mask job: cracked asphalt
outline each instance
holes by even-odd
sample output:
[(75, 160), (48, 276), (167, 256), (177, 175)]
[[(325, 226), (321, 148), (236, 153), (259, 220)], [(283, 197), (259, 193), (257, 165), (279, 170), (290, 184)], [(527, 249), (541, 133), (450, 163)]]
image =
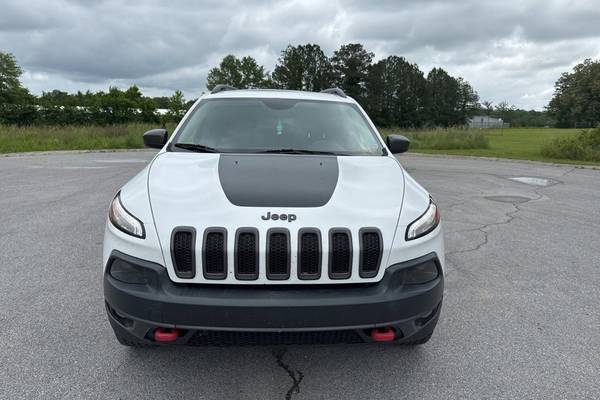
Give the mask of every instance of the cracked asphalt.
[[(432, 193), (441, 208), (445, 230), (448, 267), (442, 316), (431, 342), (419, 348), (378, 345), (324, 346), (273, 348), (168, 348), (137, 350), (121, 347), (115, 340), (105, 316), (101, 280), (101, 244), (107, 205), (118, 188), (143, 167), (153, 154), (148, 152), (122, 152), (114, 153), (72, 153), (0, 157), (0, 399), (104, 398), (143, 399), (181, 398), (342, 399), (388, 398), (467, 399), (598, 398), (600, 383), (600, 171), (535, 163), (409, 155), (399, 158), (412, 175)], [(548, 178), (549, 186), (537, 186), (509, 179), (517, 177)]]

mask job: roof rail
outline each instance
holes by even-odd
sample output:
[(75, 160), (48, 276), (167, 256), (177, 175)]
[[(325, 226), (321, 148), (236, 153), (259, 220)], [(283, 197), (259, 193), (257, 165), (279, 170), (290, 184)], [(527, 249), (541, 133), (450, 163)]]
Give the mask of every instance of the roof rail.
[(343, 90), (337, 87), (333, 87), (331, 88), (322, 90), (321, 93), (325, 93), (339, 96), (344, 98), (347, 97)]
[(223, 84), (218, 84), (212, 89), (211, 94), (213, 94), (225, 91), (233, 90), (237, 90), (238, 89), (234, 87), (229, 85)]

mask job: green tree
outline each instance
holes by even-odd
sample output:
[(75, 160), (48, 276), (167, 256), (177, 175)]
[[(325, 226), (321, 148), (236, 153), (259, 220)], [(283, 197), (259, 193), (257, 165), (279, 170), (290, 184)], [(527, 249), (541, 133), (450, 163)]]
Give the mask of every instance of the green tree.
[(549, 103), (547, 109), (551, 116), (555, 118), (558, 127), (589, 127), (594, 126), (600, 122), (600, 60), (593, 61), (587, 58), (585, 61), (575, 66), (571, 73), (566, 72), (557, 80), (553, 97)]
[(128, 97), (127, 93), (116, 87), (109, 87), (109, 91), (106, 93), (101, 92), (97, 93), (97, 100), (96, 104), (98, 108), (100, 122), (106, 124), (117, 124), (130, 122), (135, 120), (135, 111), (137, 107), (137, 103)]
[(356, 43), (349, 43), (351, 44), (342, 45), (339, 50), (335, 51), (331, 60), (333, 71), (334, 83), (345, 91), (345, 93), (359, 101), (363, 100), (366, 92), (366, 82), (369, 70), (374, 54), (365, 50), (362, 44)]
[(479, 112), (489, 116), (490, 115), (494, 112), (494, 107), (492, 102), (488, 101), (483, 101), (481, 104), (481, 106)]
[(480, 108), (479, 101), (479, 96), (473, 88), (468, 81), (465, 80), (461, 77), (457, 78), (459, 94), (458, 114), (456, 120), (458, 124), (465, 124), (469, 117), (473, 116), (476, 111)]
[(169, 110), (167, 114), (167, 118), (172, 121), (179, 122), (187, 110), (185, 100), (183, 94), (180, 90), (176, 90), (173, 95), (169, 99)]
[(140, 90), (136, 85), (131, 85), (124, 93), (125, 97), (133, 102), (139, 102), (142, 98), (142, 94)]
[(154, 97), (152, 98), (158, 108), (163, 109), (168, 109), (169, 107), (169, 97), (167, 96), (161, 96), (159, 97)]
[(38, 99), (37, 103), (44, 106), (56, 106), (75, 105), (76, 100), (69, 93), (55, 89), (49, 92), (43, 92), (41, 96)]
[(461, 97), (460, 92), (460, 85), (458, 81), (441, 68), (433, 68), (429, 73), (427, 77), (427, 89), (425, 101), (428, 122), (437, 126), (450, 126), (461, 125), (465, 122), (459, 113)]
[(423, 125), (425, 116), (423, 112), (426, 87), (426, 81), (423, 73), (416, 64), (411, 64), (402, 57), (390, 56), (374, 64), (370, 69), (367, 77), (366, 86), (367, 97), (365, 102), (371, 116), (378, 124), (390, 126), (413, 127), (419, 127)]
[(289, 45), (282, 51), (277, 64), (273, 71), (272, 76), (274, 86), (284, 89), (293, 90), (320, 91), (332, 86), (333, 74), (331, 63), (327, 56), (323, 52), (319, 45), (309, 43), (305, 45), (293, 46)]
[(8, 53), (0, 52), (0, 123), (8, 123), (27, 124), (32, 122), (35, 116), (34, 98), (27, 89), (22, 86), (20, 80), (23, 71), (12, 54)]
[(209, 72), (207, 78), (207, 87), (210, 91), (218, 84), (225, 84), (233, 86), (239, 89), (258, 88), (271, 87), (269, 74), (266, 72), (264, 67), (259, 65), (254, 58), (247, 56), (239, 59), (232, 55), (226, 55), (223, 59), (218, 67), (212, 68)]
[(150, 122), (155, 123), (159, 121), (158, 115), (156, 112), (157, 109), (156, 104), (152, 98), (146, 97), (141, 97), (137, 103), (137, 108), (139, 111), (138, 115), (138, 119), (142, 122)]
[(502, 120), (507, 122), (510, 121), (511, 117), (516, 111), (516, 107), (511, 105), (507, 102), (505, 101), (501, 101), (503, 102), (498, 103), (493, 112), (493, 116), (497, 118), (501, 118)]

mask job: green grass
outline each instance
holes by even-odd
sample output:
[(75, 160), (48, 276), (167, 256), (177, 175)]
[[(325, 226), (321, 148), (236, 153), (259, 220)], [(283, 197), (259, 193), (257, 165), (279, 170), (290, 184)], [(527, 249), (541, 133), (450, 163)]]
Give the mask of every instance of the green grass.
[(485, 149), (489, 148), (489, 140), (485, 134), (478, 130), (452, 129), (435, 129), (437, 130), (424, 131), (406, 132), (405, 135), (409, 137), (411, 141), (411, 147), (414, 151), (416, 149), (433, 150), (454, 150), (477, 149)]
[(101, 126), (66, 126), (34, 127), (0, 126), (0, 153), (27, 152), (35, 151), (68, 150), (109, 149), (120, 149), (139, 148), (143, 147), (142, 136), (145, 131), (158, 127), (158, 124), (127, 124), (125, 125)]
[(549, 157), (553, 157), (567, 159), (574, 159), (600, 163), (600, 124), (596, 128), (582, 131), (573, 137), (557, 138), (544, 145), (541, 150), (542, 155)]
[[(454, 131), (467, 133), (475, 131), (480, 133), (488, 140), (488, 147), (483, 147), (443, 148), (419, 145), (411, 147), (411, 151), (422, 153), (462, 155), (516, 159), (563, 163), (569, 163), (598, 165), (598, 162), (585, 161), (547, 157), (542, 154), (542, 148), (558, 138), (574, 138), (582, 129), (527, 128), (508, 128), (504, 129), (460, 130)], [(434, 133), (440, 130), (428, 131), (406, 131), (391, 129), (380, 129), (383, 136), (392, 133), (399, 133), (409, 137), (425, 133)], [(469, 142), (469, 138), (464, 141)]]
[[(600, 162), (562, 159), (542, 154), (542, 148), (546, 148), (557, 139), (575, 138), (581, 130), (575, 129), (527, 128), (489, 129), (480, 130), (450, 129), (441, 129), (425, 131), (405, 131), (385, 128), (380, 130), (383, 136), (392, 133), (401, 133), (411, 138), (411, 151), (422, 153), (445, 154), (492, 157), (566, 163), (588, 164), (599, 165)], [(110, 126), (70, 126), (32, 127), (0, 126), (0, 153), (60, 150), (116, 149), (143, 148), (142, 135), (146, 130), (159, 127), (155, 124), (127, 124)], [(174, 125), (167, 127), (171, 133)]]

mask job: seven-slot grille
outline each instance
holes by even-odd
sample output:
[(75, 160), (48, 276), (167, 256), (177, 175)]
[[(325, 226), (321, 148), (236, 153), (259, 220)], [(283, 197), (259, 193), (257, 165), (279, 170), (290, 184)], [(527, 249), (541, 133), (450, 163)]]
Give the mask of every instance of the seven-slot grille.
[[(235, 232), (233, 248), (233, 265), (228, 265), (228, 236), (226, 228), (212, 227), (205, 230), (201, 240), (202, 268), (203, 277), (208, 280), (225, 280), (231, 271), (237, 280), (255, 280), (262, 274), (269, 280), (290, 280), (292, 266), (292, 254), (290, 232), (284, 228), (270, 228), (261, 242), (257, 228), (240, 228)], [(320, 280), (323, 273), (332, 280), (340, 280), (349, 279), (353, 274), (353, 239), (350, 230), (345, 228), (333, 228), (323, 237), (317, 228), (301, 228), (297, 234), (296, 273), (299, 280)], [(383, 239), (380, 231), (375, 228), (361, 228), (357, 239), (358, 269), (353, 275), (366, 279), (377, 276), (382, 259), (383, 249)], [(171, 243), (171, 252), (174, 269), (179, 278), (190, 279), (196, 276), (195, 254), (196, 232), (192, 227), (178, 227), (173, 231)], [(325, 259), (326, 267), (323, 266), (323, 249), (328, 249)], [(259, 268), (261, 255), (265, 257), (263, 266)], [(266, 271), (260, 272), (263, 267)]]

